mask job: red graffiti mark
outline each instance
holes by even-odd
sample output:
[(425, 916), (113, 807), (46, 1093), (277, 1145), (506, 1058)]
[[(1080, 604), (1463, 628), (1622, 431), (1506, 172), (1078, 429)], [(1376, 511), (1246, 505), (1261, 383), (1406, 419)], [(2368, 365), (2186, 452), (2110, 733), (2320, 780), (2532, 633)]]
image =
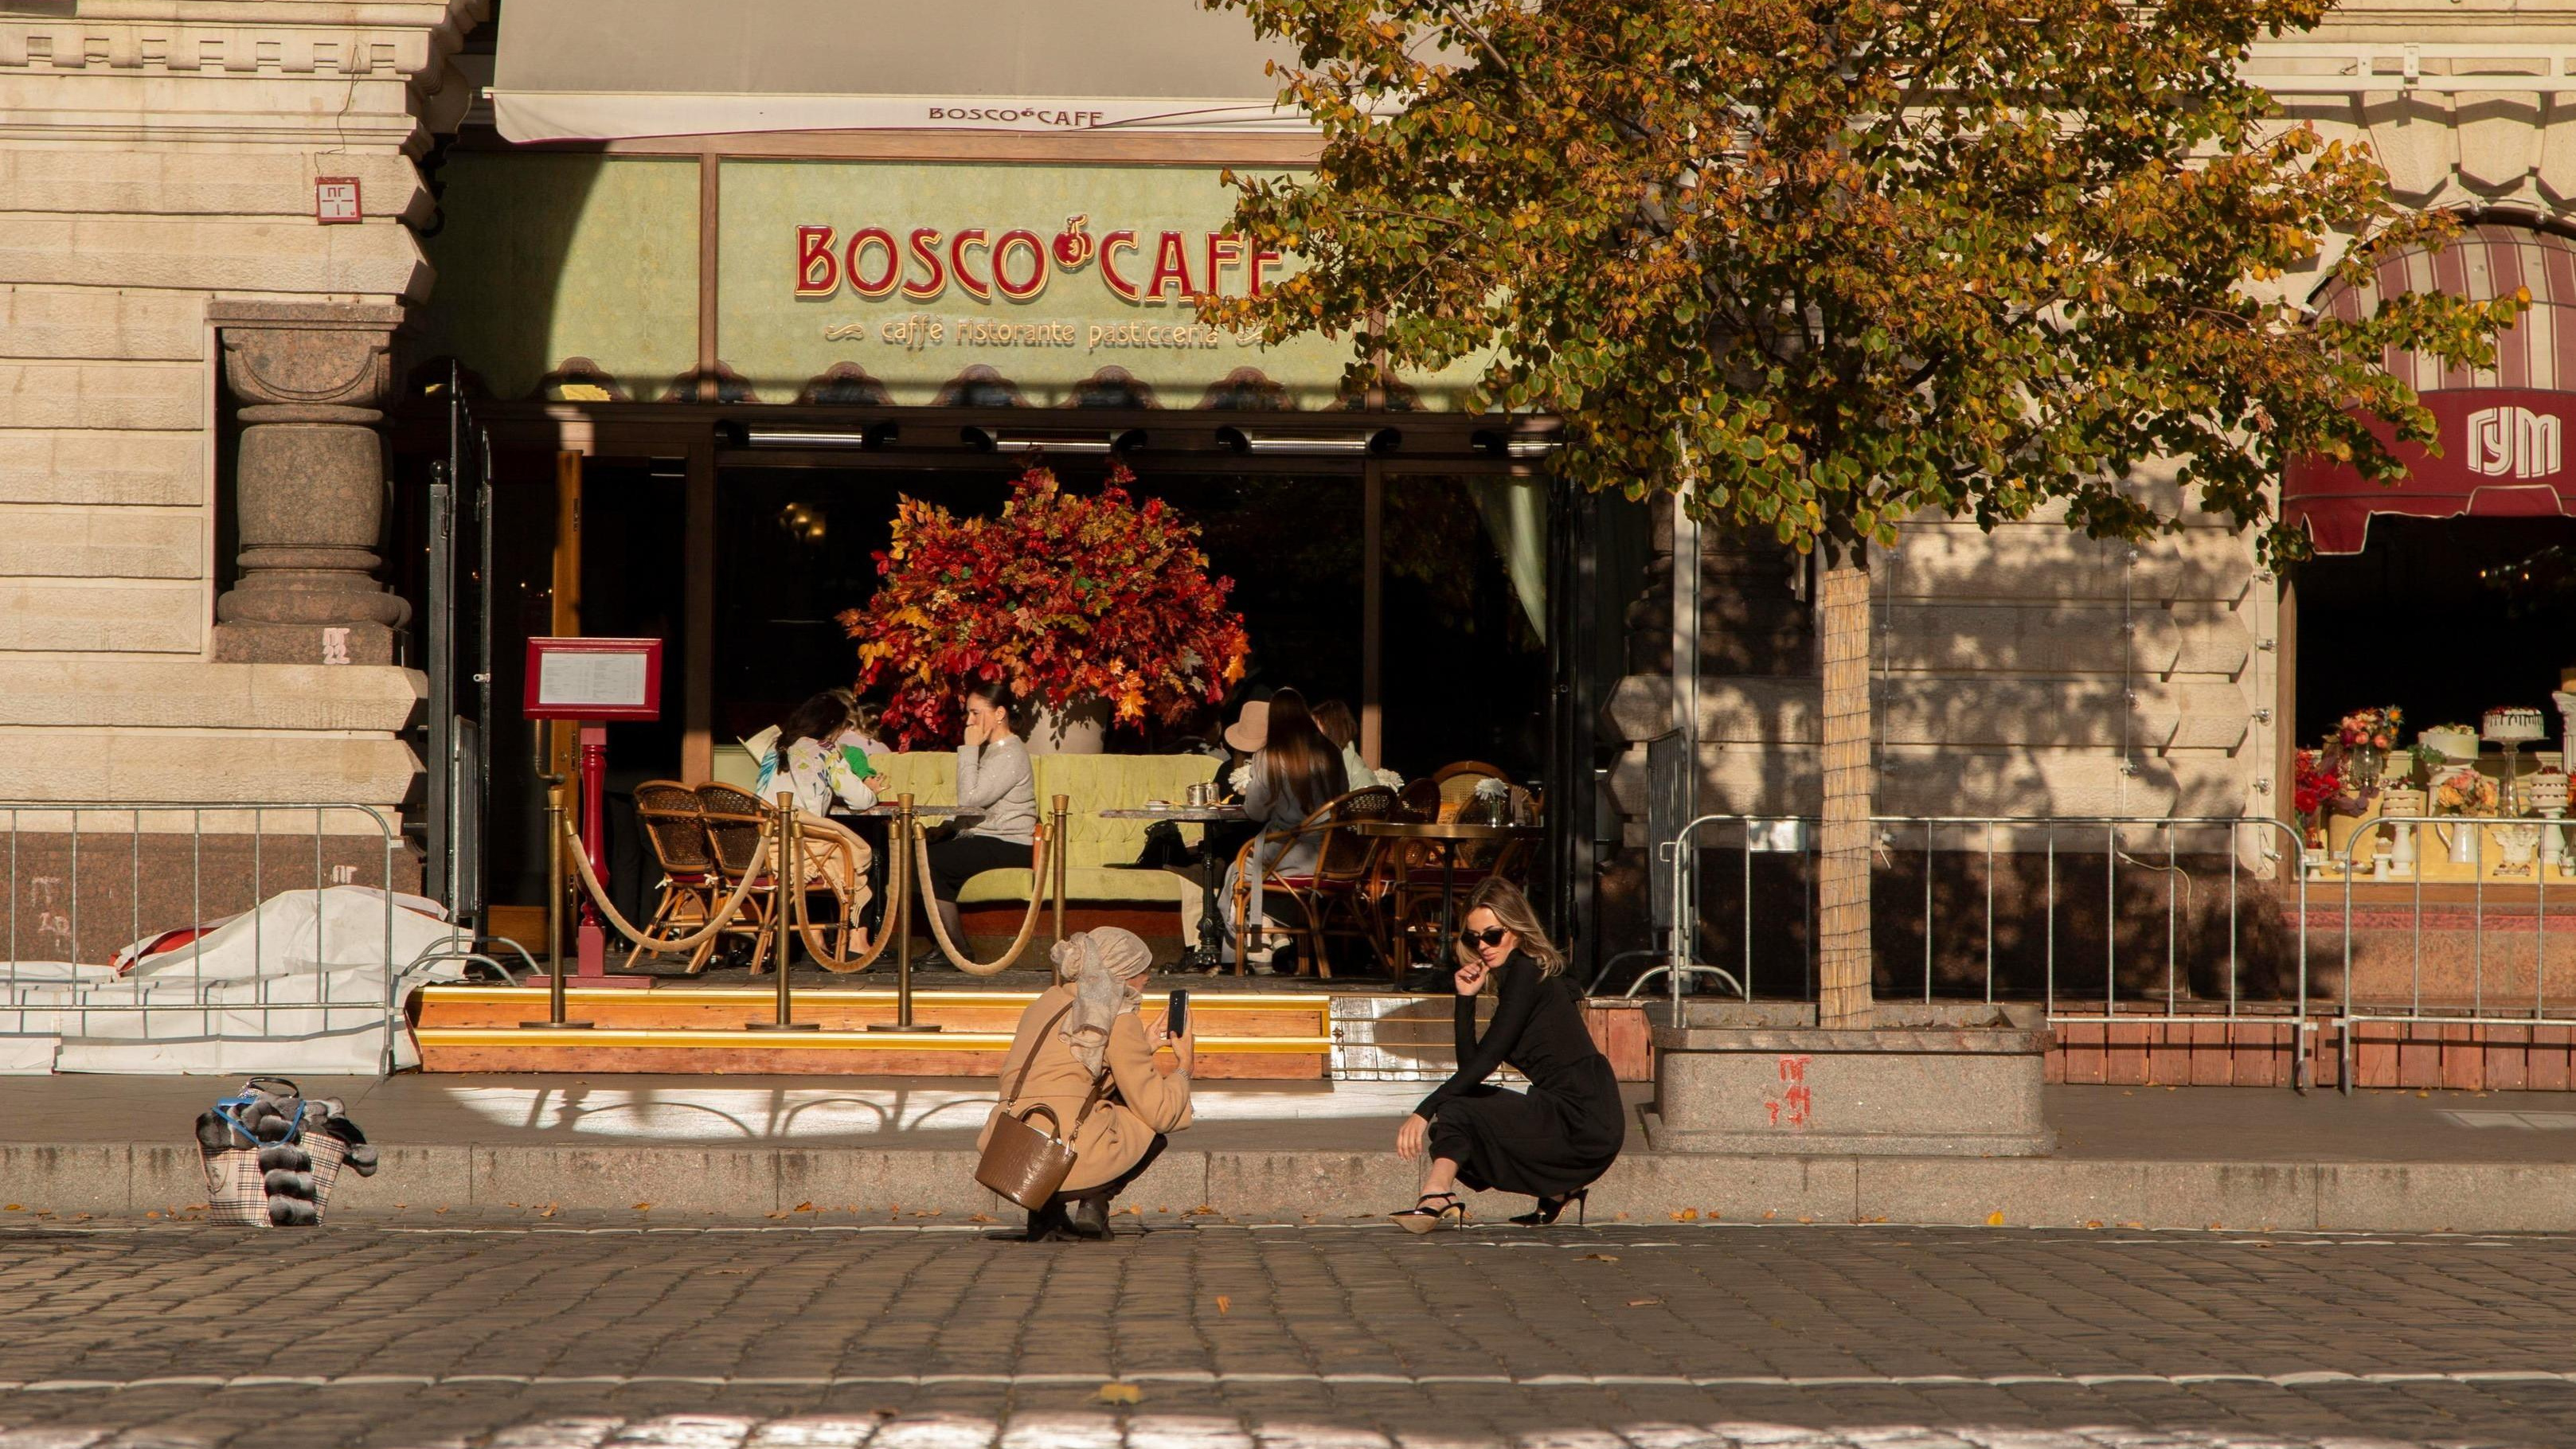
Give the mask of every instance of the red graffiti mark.
[(1770, 1125), (1802, 1128), (1809, 1123), (1813, 1100), (1804, 1074), (1812, 1059), (1809, 1055), (1783, 1055), (1777, 1059), (1777, 1077), (1783, 1085), (1778, 1095), (1765, 1099)]

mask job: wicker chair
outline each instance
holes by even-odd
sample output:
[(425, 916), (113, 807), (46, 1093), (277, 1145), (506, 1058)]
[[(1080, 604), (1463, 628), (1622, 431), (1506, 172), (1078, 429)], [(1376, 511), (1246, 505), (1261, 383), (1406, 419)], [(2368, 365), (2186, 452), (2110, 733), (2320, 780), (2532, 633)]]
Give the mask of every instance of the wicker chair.
[[(701, 801), (695, 789), (681, 781), (646, 781), (634, 790), (640, 824), (662, 875), (656, 906), (645, 927), (649, 935), (671, 928), (694, 929), (710, 918), (716, 905), (718, 873), (706, 830)], [(692, 974), (701, 969), (707, 952), (694, 953), (688, 968)], [(631, 970), (644, 952), (640, 944), (631, 950), (625, 965)]]
[[(1387, 922), (1386, 940), (1399, 970), (1410, 964), (1413, 945), (1437, 934), (1444, 880), (1439, 846), (1425, 842), (1410, 842), (1385, 854), (1380, 863), (1381, 880), (1372, 887)], [(1409, 784), (1404, 802), (1423, 818), (1439, 822), (1457, 822), (1475, 799), (1478, 785), (1489, 778), (1506, 784), (1515, 819), (1535, 819), (1542, 798), (1536, 793), (1514, 784), (1500, 767), (1479, 761), (1460, 761)], [(1526, 841), (1507, 841), (1500, 845), (1469, 844), (1458, 847), (1454, 868), (1446, 874), (1463, 894), (1492, 875), (1522, 882), (1534, 848)], [(1429, 960), (1438, 962), (1447, 945), (1433, 941)]]
[(751, 947), (748, 964), (752, 974), (760, 974), (767, 955), (777, 899), (776, 885), (760, 835), (764, 810), (754, 795), (730, 785), (711, 783), (696, 787), (704, 825), (718, 877), (718, 898), (729, 897), (748, 876), (753, 881), (744, 898), (743, 912), (717, 938), (703, 944), (688, 968), (695, 973), (722, 938), (748, 937)]
[[(1308, 816), (1287, 838), (1291, 849), (1300, 841), (1314, 840), (1318, 852), (1310, 873), (1284, 874), (1256, 863), (1256, 851), (1279, 838), (1257, 835), (1238, 851), (1235, 868), (1236, 964), (1240, 975), (1253, 926), (1249, 919), (1253, 872), (1259, 869), (1264, 891), (1285, 894), (1296, 903), (1304, 924), (1261, 929), (1283, 931), (1302, 946), (1301, 975), (1311, 961), (1314, 972), (1327, 979), (1332, 973), (1326, 944), (1334, 937), (1363, 939), (1383, 963), (1386, 959), (1372, 891), (1381, 876), (1377, 867), (1385, 842), (1347, 828), (1360, 822), (1389, 819), (1401, 809), (1394, 790), (1373, 786), (1341, 795)], [(1336, 929), (1337, 913), (1349, 922)]]

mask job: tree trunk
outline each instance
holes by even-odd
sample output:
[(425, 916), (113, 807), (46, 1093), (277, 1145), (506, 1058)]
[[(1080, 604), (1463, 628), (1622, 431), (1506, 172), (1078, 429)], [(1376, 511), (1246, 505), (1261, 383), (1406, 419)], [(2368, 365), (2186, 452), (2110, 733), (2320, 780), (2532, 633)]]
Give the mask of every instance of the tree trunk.
[(1871, 881), (1874, 778), (1870, 739), (1872, 710), (1868, 661), (1871, 626), (1871, 584), (1865, 544), (1825, 544), (1819, 603), (1822, 667), (1821, 695), (1822, 819), (1819, 847), (1819, 1026), (1857, 1028), (1872, 1025)]

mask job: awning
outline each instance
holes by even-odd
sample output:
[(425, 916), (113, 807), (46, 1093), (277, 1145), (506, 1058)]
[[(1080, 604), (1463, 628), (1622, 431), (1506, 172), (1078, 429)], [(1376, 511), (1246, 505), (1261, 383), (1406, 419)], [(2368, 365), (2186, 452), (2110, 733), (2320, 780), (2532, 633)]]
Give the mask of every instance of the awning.
[(1275, 108), (1280, 82), (1263, 71), (1266, 60), (1294, 60), (1294, 49), (1262, 43), (1240, 12), (1205, 10), (1194, 0), (990, 0), (947, 8), (880, 0), (548, 0), (510, 0), (502, 12), (492, 101), (500, 134), (515, 142), (812, 130), (951, 129), (1034, 132), (1119, 129), (1165, 131), (1304, 130), (1304, 117)]
[(2438, 358), (2391, 348), (2383, 365), (2417, 390), (2437, 421), (2440, 455), (2409, 444), (2394, 450), (2410, 469), (2405, 481), (2387, 488), (2367, 482), (2348, 466), (2305, 459), (2291, 464), (2283, 485), (2284, 516), (2307, 525), (2319, 554), (2361, 552), (2371, 516), (2389, 514), (2427, 518), (2576, 516), (2576, 475), (2565, 439), (2576, 412), (2576, 245), (2558, 234), (2491, 222), (2473, 227), (2439, 253), (2411, 250), (2384, 262), (2366, 288), (2331, 288), (2317, 299), (2319, 312), (2358, 320), (2386, 293), (2440, 291), (2476, 299), (2506, 297), (2527, 286), (2534, 303), (2517, 324), (2498, 337), (2496, 366), (2482, 371), (2447, 367)]

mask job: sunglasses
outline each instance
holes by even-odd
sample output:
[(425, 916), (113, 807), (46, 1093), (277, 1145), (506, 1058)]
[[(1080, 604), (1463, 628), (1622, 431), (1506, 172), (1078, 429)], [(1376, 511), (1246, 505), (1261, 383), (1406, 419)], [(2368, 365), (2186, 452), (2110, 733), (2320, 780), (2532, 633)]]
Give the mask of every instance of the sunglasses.
[(1465, 928), (1458, 933), (1460, 943), (1471, 950), (1480, 946), (1497, 948), (1510, 933), (1505, 928), (1494, 927), (1480, 931)]

